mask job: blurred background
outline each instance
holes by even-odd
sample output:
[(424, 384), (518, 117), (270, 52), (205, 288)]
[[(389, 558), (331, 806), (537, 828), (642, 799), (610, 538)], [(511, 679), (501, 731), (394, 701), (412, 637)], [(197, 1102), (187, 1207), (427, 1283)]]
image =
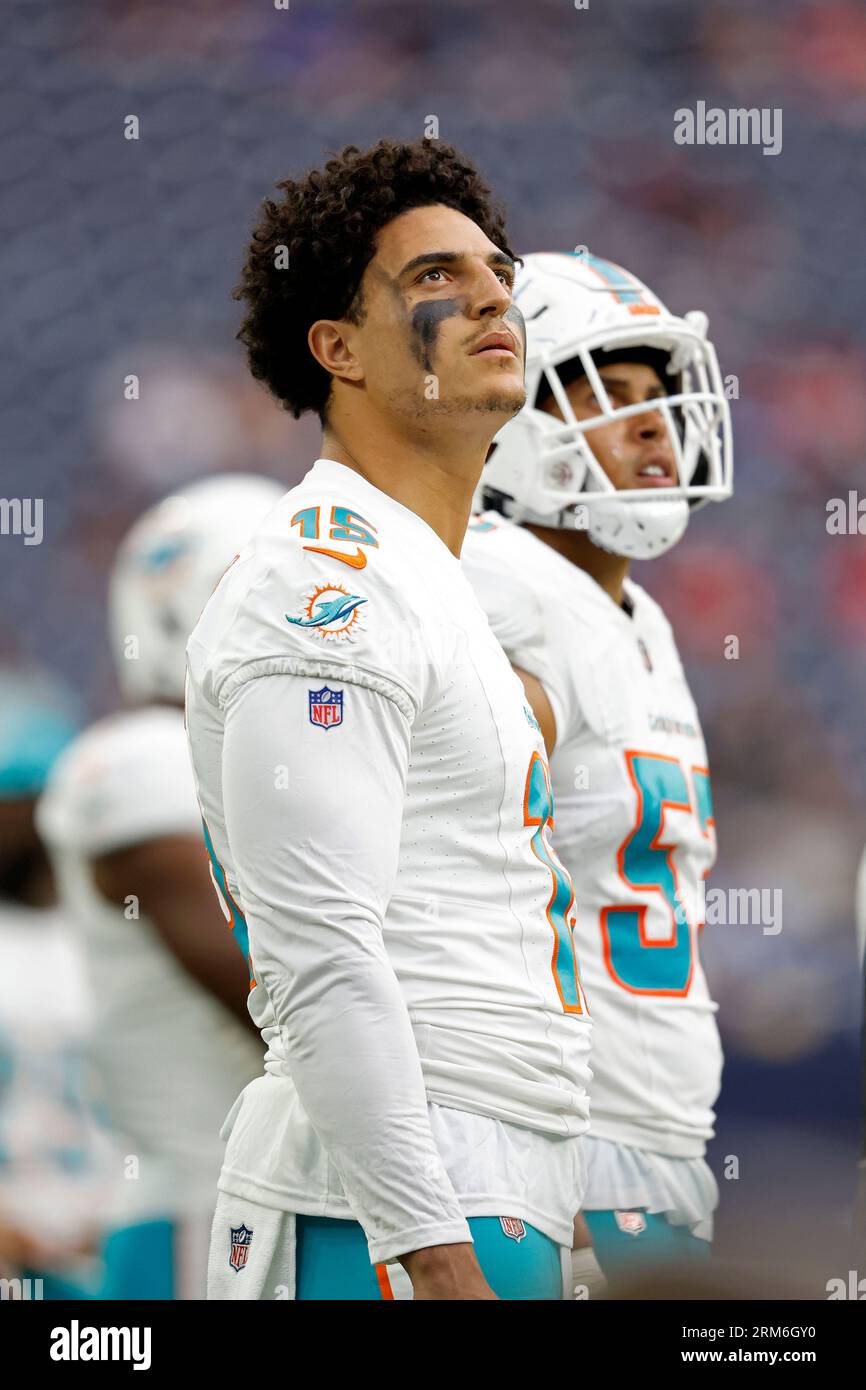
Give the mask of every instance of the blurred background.
[[(588, 248), (645, 279), (675, 312), (704, 308), (725, 375), (734, 376), (735, 499), (697, 515), (682, 546), (635, 574), (664, 605), (676, 629), (709, 744), (721, 855), (711, 886), (781, 890), (784, 926), (775, 936), (754, 925), (707, 927), (702, 945), (728, 1056), (712, 1162), (721, 1186), (718, 1249), (773, 1266), (810, 1247), (817, 1280), (846, 1272), (859, 1136), (859, 1034), (863, 992), (853, 933), (854, 874), (866, 833), (866, 539), (827, 533), (827, 503), (863, 486), (866, 443), (863, 133), (866, 122), (866, 8), (843, 0), (592, 0), (580, 11), (568, 0), (444, 0), (425, 5), (386, 0), (291, 0), (287, 9), (217, 0), (159, 4), (138, 0), (6, 0), (0, 95), (0, 280), (3, 290), (0, 426), (3, 495), (44, 499), (43, 543), (0, 535), (0, 663), (42, 669), (64, 683), (83, 720), (117, 704), (105, 629), (106, 577), (117, 541), (138, 513), (163, 492), (210, 471), (251, 469), (294, 484), (316, 456), (317, 424), (291, 421), (247, 375), (234, 335), (239, 313), (231, 299), (256, 207), (275, 182), (349, 143), (422, 136), (429, 117), (479, 164), (508, 208), (512, 243), (521, 251)], [(758, 146), (677, 146), (673, 112), (702, 100), (709, 106), (782, 108), (783, 150), (767, 157)], [(123, 138), (128, 115), (140, 121), (139, 139)], [(123, 394), (131, 373), (141, 381), (138, 401)], [(739, 638), (739, 658), (724, 659), (728, 636)], [(729, 1155), (739, 1159), (738, 1178), (724, 1176)]]

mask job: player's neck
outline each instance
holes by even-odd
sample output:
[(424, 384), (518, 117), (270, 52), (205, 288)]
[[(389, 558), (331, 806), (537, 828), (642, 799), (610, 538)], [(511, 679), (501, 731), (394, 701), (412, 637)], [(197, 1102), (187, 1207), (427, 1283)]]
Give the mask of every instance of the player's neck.
[(472, 497), (483, 467), (490, 441), (486, 433), (466, 431), (468, 438), (441, 430), (411, 437), (385, 422), (378, 422), (375, 431), (341, 429), (339, 421), (330, 423), (323, 432), (322, 452), (324, 456), (356, 471), (369, 482), (421, 517), (436, 533), (454, 555), (459, 558), (471, 509)]
[(624, 597), (624, 581), (629, 576), (630, 560), (604, 550), (594, 544), (585, 531), (560, 529), (528, 524), (527, 529), (570, 561), (590, 575), (618, 606), (622, 605)]

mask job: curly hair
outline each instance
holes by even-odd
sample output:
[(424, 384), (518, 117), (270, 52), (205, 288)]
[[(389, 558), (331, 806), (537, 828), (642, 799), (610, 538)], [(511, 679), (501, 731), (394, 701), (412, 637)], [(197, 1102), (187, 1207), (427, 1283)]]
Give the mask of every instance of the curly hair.
[[(233, 297), (246, 302), (246, 312), (237, 337), (245, 345), (250, 370), (296, 418), (312, 409), (324, 420), (332, 376), (311, 355), (307, 341), (308, 329), (319, 317), (362, 322), (363, 306), (359, 294), (361, 278), (375, 251), (376, 237), (381, 228), (406, 210), (440, 203), (466, 214), (500, 248), (508, 252), (503, 213), (472, 163), (450, 145), (422, 140), (406, 144), (383, 139), (366, 151), (348, 145), (321, 168), (277, 184), (283, 195), (281, 201), (265, 200), (252, 236), (247, 260)], [(277, 262), (281, 247), (288, 252), (286, 269)]]

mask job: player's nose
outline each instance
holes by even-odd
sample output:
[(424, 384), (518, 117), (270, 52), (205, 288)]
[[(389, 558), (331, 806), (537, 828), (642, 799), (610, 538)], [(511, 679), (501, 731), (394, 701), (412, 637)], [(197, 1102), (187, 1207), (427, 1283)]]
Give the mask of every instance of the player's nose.
[(501, 316), (510, 305), (512, 296), (510, 287), (502, 278), (502, 270), (480, 262), (473, 280), (470, 298), (470, 316), (477, 318)]
[(664, 418), (660, 410), (655, 409), (637, 413), (632, 418), (632, 429), (636, 436), (642, 439), (656, 439), (662, 437), (668, 437)]

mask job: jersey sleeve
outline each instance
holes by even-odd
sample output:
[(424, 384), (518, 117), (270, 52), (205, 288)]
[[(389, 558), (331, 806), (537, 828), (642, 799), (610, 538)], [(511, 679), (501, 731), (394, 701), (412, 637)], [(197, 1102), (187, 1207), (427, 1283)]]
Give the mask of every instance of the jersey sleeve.
[(411, 721), (425, 700), (430, 680), (441, 667), (442, 657), (436, 646), (435, 604), (420, 598), (417, 577), (400, 572), (398, 555), (343, 545), (341, 552), (313, 549), (291, 535), (257, 537), (257, 547), (228, 571), (218, 592), (218, 602), (206, 608), (189, 648), (190, 668), (199, 674), (205, 695), (224, 709), (241, 686), (263, 675), (294, 675), (315, 679), (339, 679), (386, 696)]
[(148, 711), (95, 726), (64, 753), (55, 765), (37, 809), (37, 823), (41, 835), (53, 849), (77, 852), (89, 858), (167, 835), (200, 834), (201, 824), (181, 712), (169, 709)]
[(513, 666), (521, 668), (541, 681), (553, 709), (558, 743), (562, 741), (570, 723), (569, 681), (564, 660), (560, 658), (555, 631), (551, 631), (551, 614), (532, 583), (519, 556), (501, 546), (498, 534), (469, 533), (461, 557), (463, 568), (487, 617), (492, 630)]
[(299, 675), (274, 674), (237, 685), (226, 701), (221, 785), (225, 824), (248, 928), (252, 967), (271, 1004), (301, 1103), (337, 1170), (353, 1212), (367, 1234), (371, 1261), (384, 1261), (428, 1245), (472, 1240), (432, 1136), (421, 1067), (406, 1003), (385, 948), (382, 923), (396, 877), (410, 745), (410, 723), (395, 700), (351, 679), (328, 693), (329, 717), (316, 717), (315, 682)]

